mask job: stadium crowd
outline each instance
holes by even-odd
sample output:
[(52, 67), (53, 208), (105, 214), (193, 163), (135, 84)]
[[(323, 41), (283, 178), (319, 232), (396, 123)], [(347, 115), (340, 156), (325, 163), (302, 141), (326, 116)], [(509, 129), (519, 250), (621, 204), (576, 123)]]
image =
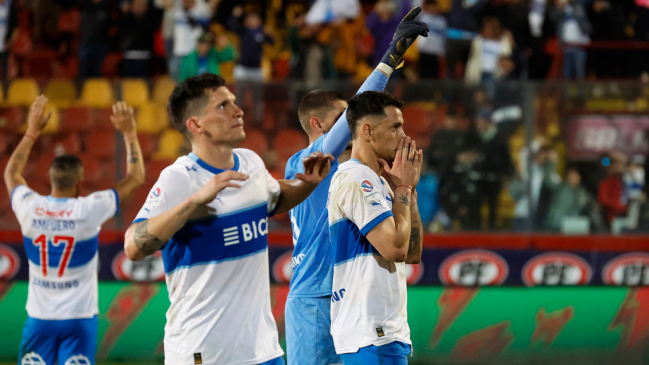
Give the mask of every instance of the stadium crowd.
[[(114, 181), (120, 168), (111, 155), (91, 150), (90, 146), (116, 142), (101, 129), (108, 123), (106, 108), (121, 98), (137, 108), (140, 137), (148, 171), (158, 172), (177, 156), (187, 153), (188, 144), (167, 123), (165, 104), (174, 82), (204, 72), (222, 75), (231, 84), (246, 114), (247, 136), (243, 146), (259, 152), (274, 177), (282, 176), (288, 157), (307, 144), (296, 117), (296, 104), (305, 93), (327, 82), (347, 96), (352, 94), (351, 84), (365, 80), (391, 40), (393, 30), (408, 9), (419, 4), (424, 10), (418, 18), (429, 26), (431, 32), (405, 55), (406, 65), (393, 74), (387, 89), (404, 101), (405, 129), (425, 150), (426, 170), (419, 188), (422, 219), (428, 231), (491, 230), (614, 231), (642, 229), (644, 220), (644, 158), (612, 150), (590, 162), (569, 158), (560, 118), (576, 110), (599, 111), (606, 102), (619, 102), (621, 110), (646, 110), (649, 90), (573, 84), (570, 88), (543, 86), (534, 94), (536, 105), (524, 107), (525, 79), (639, 76), (647, 64), (643, 49), (606, 51), (592, 45), (605, 40), (647, 40), (647, 9), (640, 3), (632, 5), (603, 1), (460, 1), (422, 0), (336, 1), (331, 9), (322, 1), (303, 1), (155, 0), (87, 0), (4, 0), (0, 36), (5, 41), (0, 61), (3, 76), (16, 79), (9, 88), (2, 113), (11, 126), (2, 125), (0, 168), (17, 142), (22, 110), (43, 90), (60, 112), (60, 121), (30, 163), (36, 167), (62, 152), (88, 152), (84, 162), (91, 176), (88, 189), (101, 188), (105, 178)], [(36, 80), (24, 95), (24, 102), (12, 100), (12, 86), (28, 78)], [(533, 133), (523, 125), (523, 114), (535, 113)], [(271, 228), (289, 228), (287, 216), (273, 221)], [(7, 197), (0, 196), (0, 215), (10, 213)], [(127, 210), (121, 223), (128, 223), (135, 213)], [(83, 120), (79, 126), (69, 128), (69, 122)], [(145, 197), (153, 180), (140, 193)], [(445, 83), (428, 79), (455, 79)]]

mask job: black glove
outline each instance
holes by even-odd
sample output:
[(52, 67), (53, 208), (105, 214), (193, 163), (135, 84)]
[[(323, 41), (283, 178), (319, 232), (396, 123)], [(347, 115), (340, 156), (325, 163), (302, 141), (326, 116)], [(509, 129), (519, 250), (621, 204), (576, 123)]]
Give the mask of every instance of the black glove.
[(425, 23), (414, 20), (421, 11), (421, 7), (415, 7), (406, 15), (396, 29), (394, 36), (390, 44), (390, 47), (383, 57), (381, 61), (394, 69), (401, 67), (402, 63), (402, 57), (419, 35), (427, 37), (430, 28)]

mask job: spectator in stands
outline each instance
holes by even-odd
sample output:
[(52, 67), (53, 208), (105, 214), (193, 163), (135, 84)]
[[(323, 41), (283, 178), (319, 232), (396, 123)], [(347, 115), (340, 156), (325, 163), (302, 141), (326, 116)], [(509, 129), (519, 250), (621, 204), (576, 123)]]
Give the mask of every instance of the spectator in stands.
[(604, 159), (608, 159), (609, 163), (607, 167), (607, 176), (604, 180), (600, 182), (598, 189), (598, 201), (602, 207), (605, 220), (610, 225), (614, 218), (626, 215), (628, 203), (628, 198), (622, 178), (627, 168), (627, 157), (624, 153), (617, 151), (612, 151)]
[(632, 157), (628, 167), (623, 176), (623, 179), (625, 186), (626, 193), (629, 199), (641, 199), (645, 185), (645, 172), (644, 168), (645, 160), (644, 156), (640, 155), (636, 155)]
[(370, 31), (375, 41), (374, 52), (372, 58), (372, 64), (378, 64), (381, 60), (384, 54), (384, 50), (388, 48), (393, 36), (393, 31), (405, 16), (412, 8), (410, 5), (410, 0), (402, 0), (400, 3), (400, 12), (396, 2), (392, 0), (379, 0), (374, 7), (373, 12), (366, 17), (366, 26)]
[(424, 0), (423, 4), (422, 11), (418, 17), (418, 20), (427, 24), (430, 30), (427, 37), (422, 37), (418, 38), (419, 60), (420, 79), (435, 79), (439, 78), (439, 74), (440, 58), (444, 56), (447, 27), (447, 22), (445, 18), (439, 14), (439, 10), (437, 0)]
[(449, 110), (444, 120), (443, 127), (434, 133), (432, 140), (431, 145), (425, 152), (426, 158), (432, 170), (436, 172), (439, 176), (445, 176), (455, 163), (457, 155), (465, 144), (465, 132), (457, 128), (457, 116), (455, 110)]
[[(511, 195), (516, 202), (514, 214), (514, 231), (542, 230), (552, 194), (556, 186), (561, 183), (561, 178), (556, 172), (556, 165), (558, 161), (558, 156), (554, 150), (547, 146), (535, 145), (532, 151), (534, 156), (531, 167), (527, 168), (523, 163), (524, 168), (520, 172), (520, 178), (510, 182), (509, 187), (509, 191)], [(527, 189), (528, 183), (531, 189), (528, 193)]]
[(165, 54), (168, 70), (171, 70), (171, 61), (173, 54), (173, 44), (175, 21), (175, 0), (154, 0), (155, 7), (164, 10), (161, 29), (165, 47)]
[(78, 54), (79, 52), (79, 78), (84, 79), (90, 77), (100, 77), (103, 62), (109, 50), (109, 32), (114, 23), (113, 13), (117, 10), (111, 1), (107, 0), (91, 0), (82, 2), (81, 9), (80, 40)]
[(441, 178), (439, 192), (440, 205), (452, 221), (456, 222), (464, 230), (481, 230), (481, 207), (480, 196), (478, 190), (478, 181), (480, 174), (476, 169), (477, 161), (477, 152), (474, 144), (465, 144), (454, 160), (452, 166)]
[(551, 202), (549, 206), (545, 224), (545, 228), (552, 231), (557, 232), (561, 231), (561, 225), (565, 218), (571, 216), (579, 216), (590, 215), (591, 208), (596, 201), (581, 183), (581, 177), (579, 173), (576, 169), (572, 168), (567, 171), (566, 178), (566, 182), (555, 186), (555, 190), (553, 193)]
[[(448, 16), (448, 36), (446, 42), (447, 77), (455, 77), (457, 66), (466, 66), (471, 48), (472, 40), (477, 34), (479, 30), (479, 13), (482, 7), (489, 2), (486, 0), (473, 0), (469, 1), (463, 0), (452, 0), (451, 10)], [(464, 73), (459, 73), (460, 77)]]
[(489, 207), (489, 212), (488, 225), (489, 229), (495, 229), (498, 204), (498, 199), (504, 183), (507, 180), (513, 175), (514, 168), (509, 150), (508, 138), (501, 133), (491, 119), (491, 110), (482, 108), (478, 113), (476, 120), (476, 129), (478, 140), (476, 170), (480, 172), (481, 178), (478, 182), (478, 190), (481, 199), (486, 199)]
[(245, 90), (249, 88), (253, 91), (255, 103), (255, 115), (253, 120), (260, 121), (263, 115), (262, 88), (261, 84), (264, 80), (261, 66), (263, 53), (263, 44), (274, 44), (274, 38), (264, 29), (261, 15), (257, 9), (253, 8), (244, 13), (244, 9), (240, 6), (234, 8), (233, 12), (229, 20), (228, 25), (231, 30), (238, 34), (240, 38), (239, 49), (239, 59), (234, 69), (234, 77), (237, 83), (237, 98), (243, 102)]
[(427, 161), (424, 160), (422, 164), (420, 179), (416, 189), (418, 197), (418, 205), (422, 223), (427, 228), (428, 227), (440, 210), (440, 206), (438, 194), (439, 186), (439, 176), (429, 169)]
[(174, 13), (175, 26), (174, 27), (173, 50), (173, 56), (170, 63), (169, 70), (171, 76), (174, 80), (178, 80), (182, 59), (196, 49), (198, 39), (205, 31), (209, 23), (214, 8), (219, 0), (209, 0), (209, 4), (202, 0), (178, 0), (175, 6)]
[(159, 11), (148, 6), (147, 0), (133, 0), (130, 2), (123, 2), (121, 9), (122, 13), (119, 21), (120, 29), (120, 47), (123, 52), (123, 57), (124, 77), (131, 78), (145, 78), (149, 76), (149, 64), (153, 54), (154, 35), (160, 25), (161, 15)]
[(16, 4), (18, 0), (0, 0), (0, 66), (2, 74), (2, 77), (7, 78), (7, 69), (10, 52), (11, 47), (18, 33), (14, 32), (17, 25), (17, 16), (19, 8)]
[[(234, 60), (236, 57), (236, 52), (235, 50), (224, 35), (220, 35), (217, 37), (212, 33), (204, 33), (198, 40), (197, 49), (183, 59), (180, 70), (180, 77), (179, 81), (183, 81), (187, 78), (207, 72), (218, 75), (221, 75), (219, 63)], [(218, 49), (214, 47), (216, 41)]]
[(587, 54), (583, 46), (590, 43), (590, 35), (592, 32), (592, 28), (586, 13), (586, 0), (555, 0), (555, 7), (551, 14), (557, 26), (557, 36), (563, 48), (564, 55), (563, 64), (563, 74), (566, 79), (583, 79), (585, 76), (585, 70)]
[(502, 28), (500, 22), (495, 17), (485, 17), (482, 23), (482, 27), (480, 35), (474, 38), (472, 42), (470, 55), (467, 64), (465, 76), (465, 81), (469, 84), (484, 84), (487, 89), (487, 93), (491, 99), (495, 97), (495, 81), (500, 72), (498, 62), (502, 56), (508, 56), (512, 55), (513, 40), (510, 32)]

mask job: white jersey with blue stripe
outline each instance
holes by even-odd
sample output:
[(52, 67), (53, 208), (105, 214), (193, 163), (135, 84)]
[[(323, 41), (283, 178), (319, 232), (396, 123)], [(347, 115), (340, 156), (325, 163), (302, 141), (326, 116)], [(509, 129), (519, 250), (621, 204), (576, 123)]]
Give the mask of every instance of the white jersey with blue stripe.
[(409, 327), (407, 321), (407, 303), (405, 263), (396, 263), (383, 258), (367, 239), (366, 235), (381, 222), (392, 216), (392, 192), (386, 181), (369, 168), (353, 158), (340, 165), (331, 182), (328, 205), (330, 232), (334, 265), (331, 313), (331, 330), (337, 354), (357, 352), (360, 348), (372, 345), (379, 346), (396, 341), (411, 344)]
[[(164, 246), (162, 251), (170, 302), (164, 340), (165, 364), (193, 364), (198, 353), (203, 364), (257, 364), (282, 356), (283, 352), (279, 345), (277, 328), (271, 309), (267, 235), (268, 231), (268, 217), (274, 213), (280, 196), (280, 185), (267, 171), (261, 158), (249, 149), (234, 149), (235, 165), (233, 169), (249, 176), (248, 180), (238, 183), (242, 188), (227, 188), (218, 194), (215, 200), (196, 209), (187, 222)], [(134, 222), (139, 222), (159, 215), (178, 205), (198, 190), (215, 175), (224, 171), (210, 166), (195, 155), (191, 154), (180, 158), (162, 172)]]
[(29, 280), (28, 297), (26, 309), (30, 317), (48, 320), (60, 320), (84, 318), (90, 318), (98, 314), (97, 289), (98, 236), (103, 223), (118, 213), (119, 197), (114, 189), (97, 192), (86, 197), (74, 198), (54, 198), (40, 195), (25, 185), (19, 185), (13, 190), (11, 198), (12, 207), (20, 224), (26, 253), (29, 264)]

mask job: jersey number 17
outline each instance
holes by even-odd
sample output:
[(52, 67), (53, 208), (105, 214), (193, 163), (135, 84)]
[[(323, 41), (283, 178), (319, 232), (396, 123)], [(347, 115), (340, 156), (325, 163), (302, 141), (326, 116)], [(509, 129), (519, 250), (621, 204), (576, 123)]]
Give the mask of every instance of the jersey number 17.
[[(62, 277), (69, 263), (75, 241), (74, 237), (68, 236), (54, 236), (52, 239), (52, 244), (56, 247), (64, 243), (64, 249), (58, 267), (58, 277)], [(32, 242), (33, 244), (39, 248), (40, 265), (42, 269), (42, 273), (44, 277), (47, 276), (48, 264), (49, 264), (48, 247), (48, 241), (46, 235), (42, 234)]]

